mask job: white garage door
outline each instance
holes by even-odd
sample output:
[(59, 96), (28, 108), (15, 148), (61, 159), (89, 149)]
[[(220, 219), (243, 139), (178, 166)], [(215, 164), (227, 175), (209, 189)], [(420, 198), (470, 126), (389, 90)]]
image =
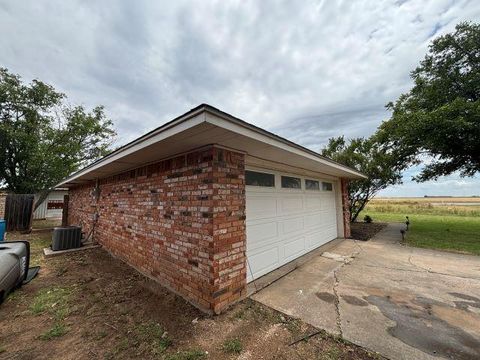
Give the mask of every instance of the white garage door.
[(246, 170), (246, 215), (248, 272), (247, 277), (248, 282), (255, 279), (336, 238), (337, 234), (336, 201), (334, 183), (312, 177), (306, 177), (265, 170)]

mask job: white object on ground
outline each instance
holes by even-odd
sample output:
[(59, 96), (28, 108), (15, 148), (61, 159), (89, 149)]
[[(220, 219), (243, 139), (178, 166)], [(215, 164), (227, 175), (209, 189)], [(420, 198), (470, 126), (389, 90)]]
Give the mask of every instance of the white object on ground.
[(351, 256), (346, 256), (334, 253), (327, 252), (323, 252), (321, 256), (338, 262), (348, 263), (353, 260), (353, 257)]

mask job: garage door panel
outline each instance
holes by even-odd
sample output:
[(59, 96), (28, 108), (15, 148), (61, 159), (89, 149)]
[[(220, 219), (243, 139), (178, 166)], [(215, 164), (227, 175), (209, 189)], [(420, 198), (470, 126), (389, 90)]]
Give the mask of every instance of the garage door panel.
[(322, 196), (309, 194), (308, 193), (305, 195), (305, 199), (306, 209), (309, 210), (313, 210), (311, 211), (317, 210), (321, 210), (322, 198), (320, 197)]
[(314, 249), (315, 248), (329, 241), (327, 236), (326, 237), (323, 231), (317, 231), (315, 232), (307, 235), (306, 238), (306, 242), (308, 250)]
[(247, 238), (251, 240), (251, 249), (261, 247), (271, 242), (275, 242), (279, 235), (278, 230), (278, 225), (277, 221), (273, 220), (271, 221), (258, 223), (254, 224), (250, 223), (247, 223)]
[(246, 197), (246, 205), (248, 209), (249, 217), (253, 219), (258, 218), (264, 218), (275, 217), (277, 214), (277, 199), (274, 194), (267, 196), (256, 194), (251, 195)]
[(305, 253), (306, 248), (305, 247), (305, 237), (302, 236), (302, 237), (291, 240), (284, 245), (284, 258), (285, 262), (288, 262)]
[(324, 221), (322, 221), (325, 215), (321, 212), (316, 212), (305, 216), (305, 227), (306, 229), (310, 229), (320, 227), (323, 225)]
[(337, 230), (336, 226), (329, 226), (324, 229), (324, 234), (326, 234), (327, 238), (332, 238), (336, 237), (337, 231)]
[(302, 189), (284, 189), (278, 180), (282, 173), (276, 173), (276, 187), (246, 186), (246, 220), (248, 272), (247, 277), (248, 281), (255, 279), (332, 240), (337, 237), (337, 221), (335, 191), (304, 190), (305, 185), (304, 178), (300, 176), (302, 183)]
[(282, 229), (282, 234), (285, 235), (290, 234), (304, 230), (304, 219), (301, 215), (300, 217), (288, 218), (280, 222)]
[(303, 198), (302, 194), (297, 194), (299, 195), (293, 195), (284, 196), (280, 197), (279, 201), (280, 205), (280, 215), (293, 214), (297, 213), (302, 212), (303, 208)]
[(333, 208), (335, 207), (335, 200), (333, 196), (326, 196), (322, 198), (321, 205), (321, 210), (324, 211), (329, 211)]
[(332, 213), (327, 211), (323, 211), (321, 216), (322, 222), (322, 226), (333, 226), (336, 222), (336, 214), (332, 214)]
[(251, 277), (252, 272), (254, 278), (258, 277), (280, 266), (280, 258), (279, 249), (278, 245), (273, 247), (269, 247), (253, 254), (248, 254), (247, 252), (249, 266), (251, 267), (251, 273), (249, 270), (249, 277)]

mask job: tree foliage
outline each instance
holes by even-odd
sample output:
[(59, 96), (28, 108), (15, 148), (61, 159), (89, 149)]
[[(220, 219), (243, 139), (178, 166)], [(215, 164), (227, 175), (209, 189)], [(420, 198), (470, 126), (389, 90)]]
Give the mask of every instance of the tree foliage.
[(322, 151), (322, 155), (326, 156), (338, 162), (355, 169), (367, 175), (368, 179), (354, 180), (349, 183), (350, 218), (352, 222), (356, 220), (358, 216), (370, 199), (374, 197), (379, 191), (391, 185), (401, 183), (401, 173), (405, 166), (401, 163), (397, 161), (398, 157), (395, 153), (388, 153), (382, 150), (375, 137), (367, 139), (363, 138), (355, 138), (347, 142), (343, 136), (336, 138), (330, 138), (328, 144)]
[(106, 118), (103, 107), (99, 106), (88, 112), (83, 106), (71, 106), (67, 104), (65, 95), (56, 91), (53, 87), (38, 80), (34, 80), (28, 84), (23, 83), (20, 76), (9, 73), (7, 69), (0, 68), (0, 186), (5, 187), (10, 191), (18, 193), (34, 193), (46, 191), (62, 179), (86, 164), (106, 154), (116, 134), (112, 127), (112, 122)]
[(378, 136), (386, 149), (395, 149), (404, 160), (414, 164), (421, 163), (423, 153), (434, 160), (430, 163), (426, 164), (422, 172), (416, 179), (421, 182), (459, 171), (462, 176), (472, 176), (480, 170), (480, 24), (462, 23), (456, 26), (455, 32), (439, 37), (433, 41), (425, 58), (411, 74), (415, 84), (410, 91), (400, 96), (396, 102), (386, 105), (393, 112), (391, 118), (380, 126)]

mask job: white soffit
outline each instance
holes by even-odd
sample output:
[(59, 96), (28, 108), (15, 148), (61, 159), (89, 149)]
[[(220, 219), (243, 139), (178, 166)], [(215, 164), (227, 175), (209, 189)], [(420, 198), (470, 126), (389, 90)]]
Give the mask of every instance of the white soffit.
[(219, 145), (246, 153), (251, 157), (280, 163), (290, 166), (334, 176), (350, 178), (363, 178), (364, 175), (354, 170), (325, 158), (311, 151), (218, 110), (207, 105), (202, 105), (124, 146), (70, 176), (56, 186), (71, 186), (120, 173), (150, 163), (171, 157), (198, 148), (208, 145)]

